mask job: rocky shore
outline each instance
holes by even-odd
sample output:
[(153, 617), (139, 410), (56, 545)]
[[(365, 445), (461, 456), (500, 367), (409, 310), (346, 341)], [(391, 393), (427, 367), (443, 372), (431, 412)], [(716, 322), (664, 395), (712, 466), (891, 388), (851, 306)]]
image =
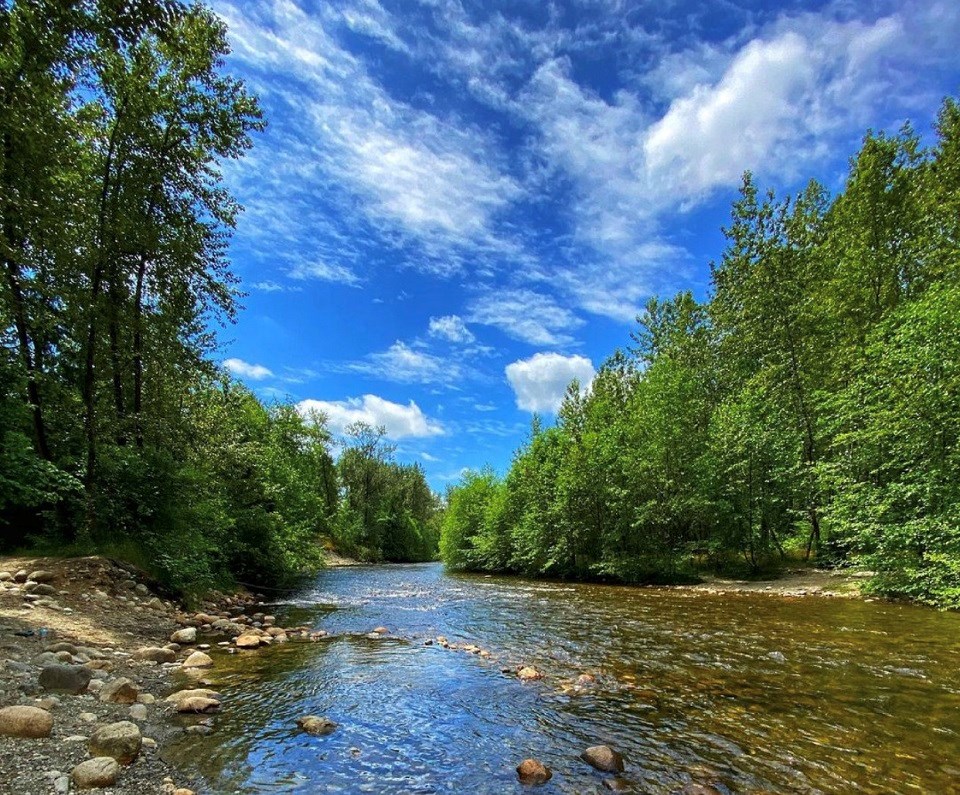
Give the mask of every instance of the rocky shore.
[(29, 795), (99, 789), (113, 793), (156, 793), (190, 795), (197, 786), (164, 761), (164, 743), (183, 733), (209, 733), (222, 700), (216, 689), (216, 655), (292, 640), (311, 641), (323, 636), (306, 628), (278, 628), (273, 617), (258, 611), (262, 599), (252, 594), (215, 594), (196, 612), (186, 612), (136, 568), (100, 557), (72, 559), (0, 558), (0, 791)]

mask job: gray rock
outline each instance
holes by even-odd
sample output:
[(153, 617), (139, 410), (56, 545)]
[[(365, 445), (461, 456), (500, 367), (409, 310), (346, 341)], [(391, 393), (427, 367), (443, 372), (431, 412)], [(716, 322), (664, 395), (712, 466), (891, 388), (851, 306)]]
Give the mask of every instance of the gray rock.
[(98, 728), (90, 738), (88, 747), (92, 756), (97, 757), (111, 757), (115, 759), (121, 764), (127, 765), (133, 762), (139, 754), (142, 743), (142, 736), (139, 728), (133, 723), (129, 721), (119, 721)]
[(134, 584), (134, 589), (137, 594), (141, 596), (145, 596), (149, 594), (149, 590), (145, 584), (139, 583)]
[(624, 771), (624, 761), (622, 755), (605, 745), (591, 747), (585, 750), (580, 756), (580, 758), (598, 770), (618, 773)]
[(49, 737), (53, 726), (53, 717), (46, 710), (30, 706), (11, 706), (0, 709), (0, 735), (25, 738), (40, 738)]
[(110, 757), (100, 757), (87, 760), (73, 768), (71, 775), (74, 785), (79, 789), (89, 789), (110, 787), (116, 782), (120, 772), (120, 767), (117, 761)]
[(92, 677), (91, 670), (83, 666), (57, 664), (44, 667), (39, 676), (39, 684), (44, 690), (77, 694), (86, 691)]
[(18, 583), (25, 583), (29, 577), (29, 573), (26, 569), (22, 569), (18, 571), (13, 575), (14, 581)]
[(130, 706), (129, 713), (132, 720), (141, 722), (147, 720), (148, 714), (147, 707), (143, 704), (137, 703)]
[(195, 643), (197, 638), (197, 629), (194, 627), (188, 627), (175, 631), (170, 637), (170, 641), (174, 643), (187, 645)]
[(47, 583), (52, 582), (55, 578), (54, 573), (43, 569), (32, 572), (28, 575), (28, 579), (38, 583)]

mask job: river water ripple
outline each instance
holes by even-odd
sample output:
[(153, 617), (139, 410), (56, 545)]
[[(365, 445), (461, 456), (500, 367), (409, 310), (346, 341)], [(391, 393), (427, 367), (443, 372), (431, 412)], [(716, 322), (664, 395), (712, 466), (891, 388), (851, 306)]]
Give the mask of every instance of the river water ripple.
[[(678, 793), (690, 782), (709, 784), (722, 793), (947, 793), (960, 791), (960, 616), (915, 607), (839, 599), (787, 599), (757, 594), (713, 594), (448, 574), (437, 564), (328, 569), (296, 599), (274, 608), (282, 623), (307, 623), (335, 636), (318, 643), (290, 643), (255, 652), (218, 656), (212, 679), (226, 698), (213, 735), (186, 736), (169, 751), (173, 761), (203, 776), (212, 792), (275, 793), (509, 793), (522, 791), (513, 768), (531, 755), (553, 768), (554, 778), (537, 793), (601, 793), (603, 776), (577, 758), (585, 747), (606, 742), (623, 753), (631, 792)], [(306, 713), (326, 715), (341, 725), (330, 737), (298, 734), (292, 721)], [(502, 669), (532, 664), (545, 674), (543, 681), (523, 683)], [(440, 634), (456, 644), (474, 644), (491, 653), (490, 657), (424, 643)], [(594, 674), (595, 685), (576, 687), (578, 675)], [(366, 634), (383, 624), (390, 635), (373, 639)]]

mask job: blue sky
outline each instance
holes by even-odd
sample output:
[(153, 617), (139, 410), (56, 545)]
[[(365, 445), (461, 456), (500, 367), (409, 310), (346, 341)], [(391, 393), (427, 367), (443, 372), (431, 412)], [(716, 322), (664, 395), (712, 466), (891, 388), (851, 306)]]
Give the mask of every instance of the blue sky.
[(960, 4), (954, 0), (802, 2), (688, 2), (409, 0), (213, 0), (213, 7), (228, 23), (233, 50), (228, 66), (260, 96), (270, 125), (246, 159), (226, 166), (227, 181), (246, 209), (232, 245), (232, 262), (248, 294), (238, 323), (222, 333), (224, 365), (265, 399), (284, 399), (325, 413), (335, 434), (355, 419), (385, 426), (403, 462), (421, 462), (434, 489), (442, 490), (466, 468), (490, 464), (503, 471), (537, 410), (549, 421), (569, 379), (588, 383), (595, 367), (627, 339), (646, 298), (690, 288), (701, 298), (708, 290), (709, 262), (722, 252), (721, 228), (745, 168), (779, 191), (795, 190), (812, 176), (836, 190), (866, 128), (895, 130), (908, 118), (926, 133), (943, 96), (960, 90)]

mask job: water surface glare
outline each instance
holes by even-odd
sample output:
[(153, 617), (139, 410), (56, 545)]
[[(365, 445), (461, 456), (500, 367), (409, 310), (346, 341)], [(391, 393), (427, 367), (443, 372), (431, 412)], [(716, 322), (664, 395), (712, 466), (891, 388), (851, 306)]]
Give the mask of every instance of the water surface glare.
[[(756, 594), (716, 594), (446, 574), (439, 564), (328, 569), (296, 599), (274, 609), (282, 624), (309, 624), (335, 636), (317, 643), (290, 643), (231, 656), (218, 655), (211, 677), (225, 699), (210, 736), (185, 735), (170, 749), (170, 759), (204, 777), (211, 791), (254, 793), (506, 793), (522, 791), (513, 768), (525, 757), (536, 756), (553, 770), (554, 778), (537, 793), (602, 793), (604, 777), (577, 758), (585, 747), (605, 742), (624, 753), (631, 792), (678, 793), (689, 782), (709, 783), (721, 792), (873, 793), (960, 792), (960, 616), (909, 606), (823, 598), (786, 599)], [(296, 732), (294, 720), (304, 714), (326, 715), (341, 725), (333, 735), (318, 738)], [(491, 658), (423, 643), (439, 635), (489, 651)], [(541, 682), (523, 683), (501, 669), (534, 664), (545, 676)], [(580, 688), (575, 681), (583, 673), (595, 674), (597, 683)], [(375, 639), (366, 634), (382, 624), (391, 632)]]

